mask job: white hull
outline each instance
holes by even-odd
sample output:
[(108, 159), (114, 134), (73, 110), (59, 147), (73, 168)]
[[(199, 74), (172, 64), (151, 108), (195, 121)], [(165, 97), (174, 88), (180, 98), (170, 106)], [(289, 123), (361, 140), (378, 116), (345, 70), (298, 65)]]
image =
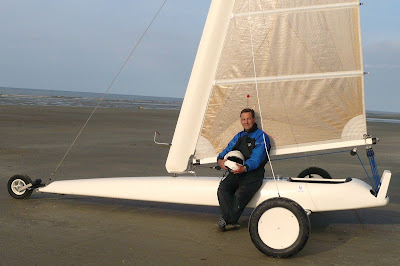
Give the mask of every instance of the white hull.
[[(102, 197), (149, 201), (166, 202), (184, 204), (218, 206), (217, 191), (219, 179), (215, 177), (121, 177), (117, 178), (104, 178), (56, 181), (37, 190), (41, 192)], [(281, 196), (295, 201), (301, 205), (305, 210), (313, 212), (365, 208), (383, 206), (388, 203), (389, 199), (386, 195), (391, 176), (390, 171), (384, 171), (381, 188), (377, 196), (370, 194), (371, 186), (358, 179), (353, 179), (348, 182), (337, 180), (327, 183), (321, 183), (308, 179), (292, 181), (286, 178), (275, 181), (274, 179), (265, 179), (262, 187), (247, 206), (253, 208), (268, 199), (278, 196), (277, 187)], [(320, 182), (330, 182), (325, 179)]]

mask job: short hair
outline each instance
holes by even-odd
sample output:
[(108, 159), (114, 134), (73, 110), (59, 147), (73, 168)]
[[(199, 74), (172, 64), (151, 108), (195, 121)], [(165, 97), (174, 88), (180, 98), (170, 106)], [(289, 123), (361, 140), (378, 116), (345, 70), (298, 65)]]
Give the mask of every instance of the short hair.
[(255, 111), (253, 109), (249, 108), (246, 108), (241, 111), (240, 115), (241, 117), (241, 114), (245, 113), (249, 113), (249, 111), (252, 115), (252, 118), (255, 118)]

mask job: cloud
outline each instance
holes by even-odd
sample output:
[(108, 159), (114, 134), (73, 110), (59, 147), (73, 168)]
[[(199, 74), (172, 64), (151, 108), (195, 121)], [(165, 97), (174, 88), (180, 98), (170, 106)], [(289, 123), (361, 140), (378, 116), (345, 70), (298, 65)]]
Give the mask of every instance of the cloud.
[(392, 41), (380, 41), (364, 46), (364, 65), (366, 68), (391, 69), (395, 69), (400, 68), (400, 42)]

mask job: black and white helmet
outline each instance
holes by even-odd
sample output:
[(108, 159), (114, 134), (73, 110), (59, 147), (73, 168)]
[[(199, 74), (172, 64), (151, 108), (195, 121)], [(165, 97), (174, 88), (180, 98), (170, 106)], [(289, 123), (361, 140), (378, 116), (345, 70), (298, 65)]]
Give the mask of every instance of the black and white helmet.
[(236, 150), (235, 150), (228, 153), (224, 156), (224, 159), (227, 159), (224, 164), (228, 169), (234, 171), (238, 169), (238, 168), (237, 164), (242, 165), (244, 164), (244, 161), (245, 159), (243, 155), (240, 151)]

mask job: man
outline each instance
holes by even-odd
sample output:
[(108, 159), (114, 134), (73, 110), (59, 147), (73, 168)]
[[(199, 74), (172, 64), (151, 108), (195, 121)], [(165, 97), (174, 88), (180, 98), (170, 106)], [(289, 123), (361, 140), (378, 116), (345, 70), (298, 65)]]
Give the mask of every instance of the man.
[(239, 150), (243, 155), (245, 160), (243, 165), (237, 164), (237, 169), (230, 172), (220, 183), (217, 193), (222, 216), (220, 220), (217, 224), (222, 231), (239, 228), (238, 219), (247, 205), (261, 186), (263, 182), (264, 172), (264, 167), (267, 161), (266, 148), (270, 150), (270, 143), (268, 135), (257, 127), (254, 109), (242, 109), (240, 116), (242, 125), (244, 130), (240, 132), (232, 139), (224, 150), (218, 155), (217, 159), (219, 166), (223, 169), (228, 170), (224, 164), (226, 160), (224, 157), (227, 153), (233, 150)]

